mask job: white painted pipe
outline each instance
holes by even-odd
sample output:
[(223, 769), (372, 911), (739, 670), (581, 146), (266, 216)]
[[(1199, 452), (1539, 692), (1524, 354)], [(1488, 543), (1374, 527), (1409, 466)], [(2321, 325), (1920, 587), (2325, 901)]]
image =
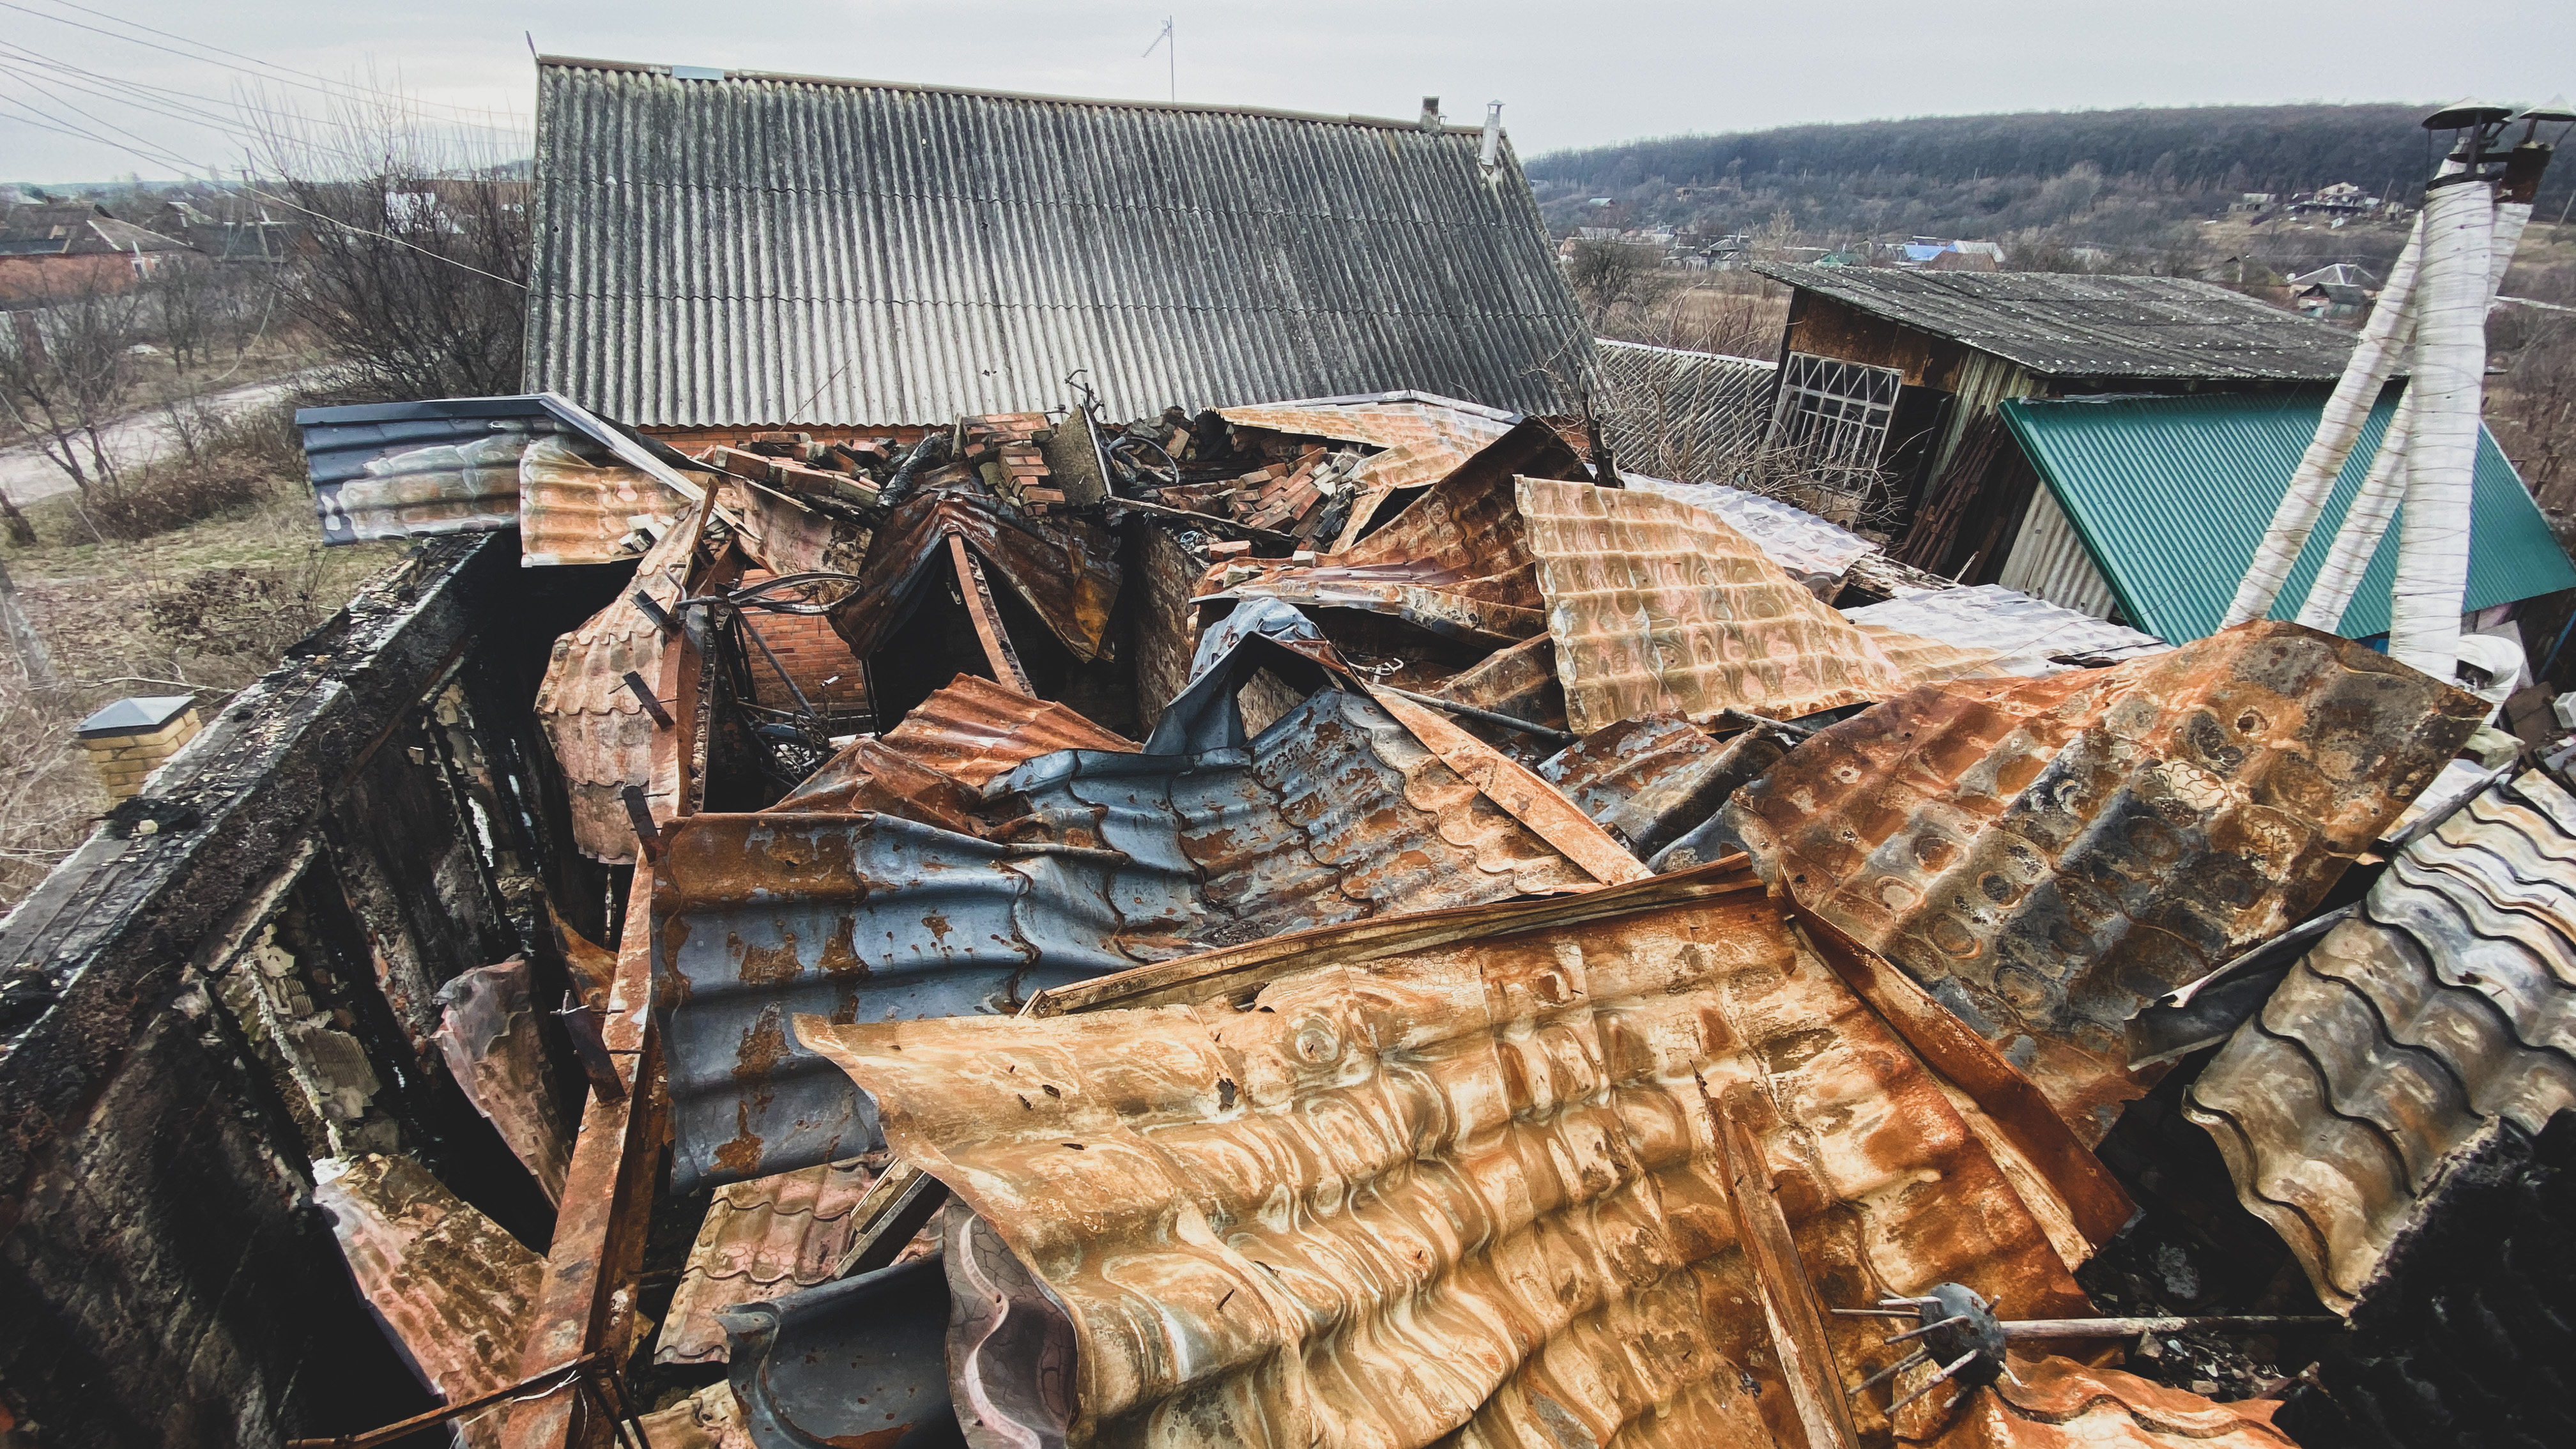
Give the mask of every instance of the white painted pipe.
[[(2295, 620), (2304, 626), (2336, 632), (2351, 599), (2382, 540), (2407, 486), (2406, 459), (2411, 449), (2416, 392), (2410, 386), (2390, 420), (2368, 476), (2352, 502)], [(2528, 203), (2498, 203), (2488, 276), (2488, 305), (2491, 310), (2533, 209)]]
[(2477, 181), (2436, 182), (2427, 192), (2416, 313), (2415, 371), (2409, 389), (2417, 398), (2391, 613), (2389, 652), (2392, 657), (2445, 682), (2456, 675), (2461, 606), (2469, 567), (2471, 486), (2479, 435), (2485, 349), (2484, 328), (2496, 218), (2493, 184)]
[[(2327, 405), (2221, 624), (2225, 628), (2267, 615), (2342, 472), (2354, 442), (2404, 352), (2411, 335), (2426, 219), (2420, 214)], [(2444, 167), (2446, 175), (2461, 169), (2455, 162)]]
[(2298, 624), (2328, 632), (2335, 632), (2405, 493), (2408, 477), (2406, 461), (2411, 445), (2417, 393), (2410, 387), (2403, 395), (2383, 435), (2367, 477), (2352, 502), (2295, 620)]

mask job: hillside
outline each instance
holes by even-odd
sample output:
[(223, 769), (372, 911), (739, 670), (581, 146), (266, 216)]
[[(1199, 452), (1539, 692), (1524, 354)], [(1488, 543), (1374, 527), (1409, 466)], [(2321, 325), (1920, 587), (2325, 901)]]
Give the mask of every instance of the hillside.
[[(1991, 238), (2056, 231), (2049, 240), (2148, 253), (2189, 242), (2185, 226), (2220, 213), (2242, 192), (2303, 192), (2340, 180), (2412, 204), (2437, 154), (2419, 119), (2430, 107), (2393, 104), (2183, 108), (1968, 116), (1793, 127), (1741, 134), (1665, 138), (1533, 157), (1525, 166), (1552, 225), (1670, 226), (1717, 234), (1789, 226), (1808, 238), (1925, 235)], [(2576, 161), (2561, 160), (2542, 196), (2541, 215), (2552, 218), (2576, 191)]]

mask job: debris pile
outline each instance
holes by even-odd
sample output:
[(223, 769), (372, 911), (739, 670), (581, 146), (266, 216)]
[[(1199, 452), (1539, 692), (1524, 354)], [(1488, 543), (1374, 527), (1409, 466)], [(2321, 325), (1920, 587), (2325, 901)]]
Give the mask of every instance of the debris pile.
[[(867, 438), (780, 431), (672, 447), (542, 402), (518, 456), (526, 560), (631, 560), (611, 604), (558, 640), (536, 704), (585, 854), (632, 870), (617, 951), (564, 936), (581, 987), (563, 1020), (596, 1091), (566, 1166), (555, 1119), (483, 1108), (563, 1207), (545, 1283), (624, 1274), (600, 1326), (572, 1328), (517, 1286), (529, 1348), (440, 1378), (452, 1402), (586, 1353), (612, 1377), (581, 1401), (684, 1443), (1274, 1444), (2292, 1443), (2273, 1416), (2331, 1390), (2338, 1334), (2442, 1200), (2447, 1166), (2499, 1139), (2536, 1140), (2557, 1108), (2553, 999), (2576, 974), (2563, 886), (2576, 862), (2576, 802), (2546, 766), (2463, 764), (2493, 702), (2329, 633), (2273, 621), (2173, 643), (1997, 587), (1954, 588), (1795, 508), (1719, 486), (1598, 477), (1555, 425), (1416, 394), (1185, 410), (1118, 426), (1079, 393), (1069, 406)], [(460, 995), (449, 1051), (482, 1103), (546, 1066), (518, 975)], [(2133, 1270), (2222, 1211), (2280, 1236), (2253, 1266)]]

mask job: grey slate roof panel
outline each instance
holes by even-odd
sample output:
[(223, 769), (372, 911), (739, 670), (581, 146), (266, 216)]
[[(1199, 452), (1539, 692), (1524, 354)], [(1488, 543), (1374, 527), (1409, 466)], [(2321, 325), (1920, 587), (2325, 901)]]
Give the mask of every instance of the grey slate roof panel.
[(1757, 263), (1756, 272), (1909, 328), (1987, 351), (2047, 377), (2245, 380), (2328, 380), (2340, 377), (2354, 342), (2354, 334), (2275, 308), (2213, 284), (2180, 278), (2087, 276), (2030, 272), (1968, 273)]
[(1588, 361), (1588, 339), (1510, 148), (1490, 180), (1478, 171), (1476, 131), (1346, 118), (1026, 96), (735, 72), (720, 80), (676, 80), (663, 68), (547, 58), (540, 67), (528, 379), (635, 425), (895, 425), (1064, 404), (1066, 373), (1086, 368), (1112, 415), (1407, 387), (1530, 413), (1560, 409), (1540, 364), (1552, 358)]

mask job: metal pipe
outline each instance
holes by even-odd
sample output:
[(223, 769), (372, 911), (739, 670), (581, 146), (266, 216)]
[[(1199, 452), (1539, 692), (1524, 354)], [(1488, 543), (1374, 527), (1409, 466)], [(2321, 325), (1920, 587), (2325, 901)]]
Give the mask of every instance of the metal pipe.
[(2221, 1316), (2147, 1317), (2005, 1321), (1999, 1324), (2007, 1340), (2130, 1337), (2150, 1333), (2160, 1334), (2218, 1330), (2239, 1331), (2266, 1331), (2285, 1328), (2344, 1328), (2345, 1320), (2332, 1316)]
[(1549, 739), (1562, 744), (1573, 744), (1579, 739), (1575, 735), (1504, 714), (1432, 696), (1377, 684), (1375, 688), (1404, 699), (1465, 718)]

